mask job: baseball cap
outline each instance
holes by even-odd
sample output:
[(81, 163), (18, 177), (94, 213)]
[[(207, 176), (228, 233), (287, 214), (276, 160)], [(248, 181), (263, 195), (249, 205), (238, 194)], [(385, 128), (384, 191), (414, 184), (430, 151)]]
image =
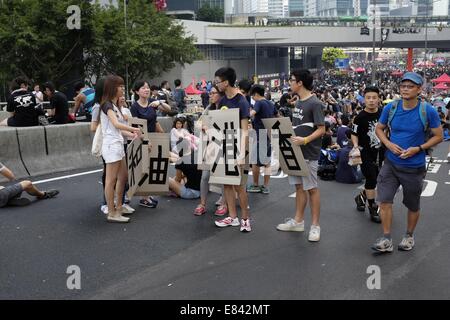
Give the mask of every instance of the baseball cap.
[(423, 85), (423, 79), (418, 73), (412, 72), (408, 72), (404, 74), (401, 80), (402, 82), (408, 80), (418, 85)]

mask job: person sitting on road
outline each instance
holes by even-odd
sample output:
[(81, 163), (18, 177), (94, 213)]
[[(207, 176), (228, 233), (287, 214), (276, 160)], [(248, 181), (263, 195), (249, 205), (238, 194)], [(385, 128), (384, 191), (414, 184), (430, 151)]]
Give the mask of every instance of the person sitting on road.
[[(181, 171), (186, 179), (186, 183), (182, 184), (174, 179), (169, 177), (169, 189), (173, 192), (179, 197), (183, 199), (196, 199), (200, 198), (200, 188), (202, 173), (202, 171), (197, 169), (197, 164), (194, 163), (193, 154), (192, 152), (190, 155), (180, 158), (180, 161), (177, 161), (176, 169)], [(178, 157), (172, 153), (172, 154), (171, 158)]]
[[(11, 206), (24, 206), (32, 203), (29, 199), (20, 197), (23, 191), (24, 191), (40, 200), (52, 198), (56, 196), (59, 192), (58, 190), (54, 190), (42, 191), (38, 190), (29, 179), (21, 182), (5, 187), (0, 186), (0, 207)], [(16, 179), (12, 171), (5, 166), (0, 162), (0, 174), (7, 178), (8, 180), (13, 181)]]

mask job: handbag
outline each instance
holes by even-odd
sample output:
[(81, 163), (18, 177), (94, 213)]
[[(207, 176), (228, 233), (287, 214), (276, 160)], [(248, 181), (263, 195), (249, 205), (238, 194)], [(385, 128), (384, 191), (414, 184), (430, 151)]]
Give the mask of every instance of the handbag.
[(93, 140), (91, 151), (92, 155), (96, 157), (101, 157), (102, 153), (102, 149), (103, 135), (101, 125), (101, 123), (99, 123), (96, 130)]

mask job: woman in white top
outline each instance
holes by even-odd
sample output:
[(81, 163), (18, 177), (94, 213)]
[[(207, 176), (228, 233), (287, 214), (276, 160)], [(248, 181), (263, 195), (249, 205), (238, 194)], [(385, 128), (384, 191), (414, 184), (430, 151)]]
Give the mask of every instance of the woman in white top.
[[(100, 120), (102, 127), (103, 140), (102, 145), (102, 156), (106, 164), (105, 196), (108, 207), (108, 216), (107, 220), (110, 222), (128, 222), (129, 218), (122, 216), (123, 211), (122, 204), (122, 197), (127, 179), (127, 169), (125, 160), (124, 141), (123, 134), (133, 139), (137, 137), (140, 133), (140, 129), (132, 127), (122, 123), (123, 117), (121, 110), (116, 106), (120, 97), (124, 96), (124, 82), (121, 77), (110, 75), (105, 79), (103, 96), (101, 102)], [(117, 207), (114, 203), (114, 188), (117, 195)]]

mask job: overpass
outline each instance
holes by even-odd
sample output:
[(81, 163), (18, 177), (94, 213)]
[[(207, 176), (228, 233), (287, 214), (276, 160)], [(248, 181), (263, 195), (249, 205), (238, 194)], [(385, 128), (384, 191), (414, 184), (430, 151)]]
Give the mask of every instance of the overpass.
[[(237, 26), (220, 24), (212, 25), (206, 22), (183, 20), (186, 30), (197, 38), (196, 45), (219, 45), (232, 47), (243, 46), (251, 46), (254, 42), (256, 31), (259, 46), (291, 47), (296, 46), (321, 47), (372, 47), (372, 29), (369, 35), (361, 34), (361, 26), (323, 26), (305, 25), (297, 26), (293, 25), (285, 26)], [(396, 48), (423, 48), (425, 45), (425, 29), (422, 25), (416, 28), (416, 33), (394, 33), (394, 27), (382, 27), (390, 30), (383, 47)], [(446, 26), (428, 26), (428, 48), (450, 48), (450, 27)], [(380, 48), (381, 42), (381, 32), (378, 28), (376, 31), (376, 46)], [(269, 32), (261, 32), (267, 30)]]

